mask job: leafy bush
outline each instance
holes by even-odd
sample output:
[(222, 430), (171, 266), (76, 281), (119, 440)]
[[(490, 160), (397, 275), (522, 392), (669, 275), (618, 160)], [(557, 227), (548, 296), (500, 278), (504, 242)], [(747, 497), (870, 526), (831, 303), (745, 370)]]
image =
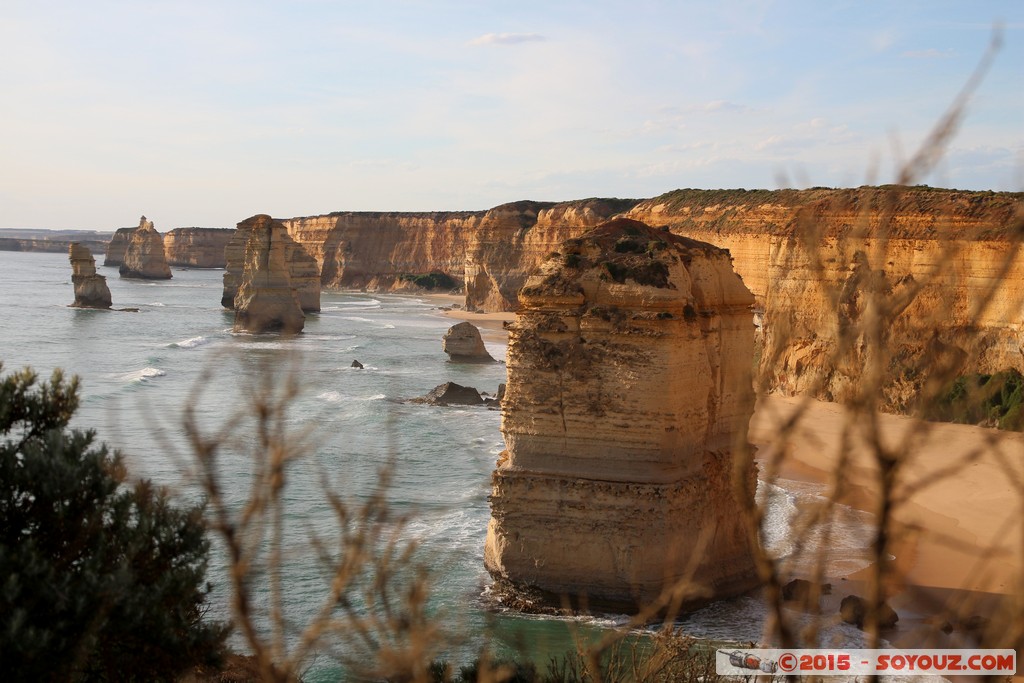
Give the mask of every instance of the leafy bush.
[(426, 274), (403, 274), (399, 276), (399, 280), (411, 282), (417, 286), (427, 290), (450, 290), (458, 288), (460, 285), (453, 277), (441, 272), (434, 272)]
[(208, 586), (203, 585), (208, 549), (200, 507), (176, 508), (164, 491), (143, 480), (128, 488), (121, 456), (102, 445), (93, 446), (94, 432), (67, 429), (78, 402), (76, 378), (66, 383), (58, 369), (49, 382), (36, 385), (37, 376), (28, 369), (0, 378), (0, 658), (5, 672), (19, 680), (93, 681), (98, 680), (173, 680), (179, 673), (197, 664), (217, 664), (228, 629), (224, 625), (202, 622)]
[(1008, 430), (1024, 431), (1024, 376), (1014, 369), (992, 374), (975, 374), (958, 377), (926, 412), (926, 417), (930, 419), (971, 424), (982, 424)]

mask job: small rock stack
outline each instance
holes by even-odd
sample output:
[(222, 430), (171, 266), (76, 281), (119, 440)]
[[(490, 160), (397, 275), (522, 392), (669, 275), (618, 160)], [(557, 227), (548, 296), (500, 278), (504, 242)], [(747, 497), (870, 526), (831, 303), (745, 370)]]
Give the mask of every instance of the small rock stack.
[(105, 277), (96, 273), (95, 261), (89, 249), (73, 241), (69, 246), (69, 258), (72, 269), (72, 279), (75, 295), (75, 300), (71, 307), (109, 309), (112, 304), (111, 295)]

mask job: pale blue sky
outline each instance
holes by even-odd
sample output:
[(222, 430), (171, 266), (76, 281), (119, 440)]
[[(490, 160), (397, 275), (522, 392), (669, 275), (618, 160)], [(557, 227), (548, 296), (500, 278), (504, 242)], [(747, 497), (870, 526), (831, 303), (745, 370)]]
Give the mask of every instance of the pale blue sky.
[(940, 170), (926, 183), (971, 189), (1024, 190), (1024, 0), (989, 2), (664, 1), (518, 2), (326, 0), (262, 1), (4, 1), (0, 9), (0, 150), (0, 227), (109, 228), (134, 224), (143, 212), (163, 231), (180, 226), (229, 226), (257, 212), (283, 217), (343, 210), (476, 210), (519, 199), (561, 200), (594, 196), (647, 197), (677, 188), (846, 186), (893, 180), (895, 163), (918, 143), (956, 95), (987, 47), (995, 21), (1004, 25), (1004, 44)]

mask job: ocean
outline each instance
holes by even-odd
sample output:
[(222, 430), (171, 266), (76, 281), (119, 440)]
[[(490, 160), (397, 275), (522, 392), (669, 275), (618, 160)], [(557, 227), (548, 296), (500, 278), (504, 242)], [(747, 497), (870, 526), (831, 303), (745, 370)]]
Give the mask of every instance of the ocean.
[[(526, 616), (502, 610), (487, 598), (489, 579), (483, 567), (490, 475), (502, 447), (499, 412), (482, 408), (449, 408), (403, 403), (449, 380), (493, 394), (505, 379), (505, 366), (450, 364), (441, 349), (441, 335), (455, 322), (440, 315), (434, 302), (416, 296), (323, 292), (321, 313), (308, 315), (304, 334), (291, 338), (231, 333), (233, 314), (220, 307), (222, 270), (174, 269), (171, 281), (120, 280), (116, 268), (97, 268), (107, 278), (115, 308), (137, 308), (139, 312), (99, 311), (68, 308), (74, 298), (68, 260), (65, 254), (0, 252), (0, 357), (5, 373), (29, 365), (46, 378), (55, 367), (80, 377), (82, 402), (73, 426), (96, 429), (99, 439), (124, 452), (130, 473), (166, 485), (187, 501), (200, 495), (188, 473), (193, 464), (182, 428), (183, 408), (191, 406), (204, 429), (213, 430), (243, 410), (260, 381), (294, 370), (302, 389), (288, 411), (287, 432), (307, 434), (315, 445), (308, 457), (291, 464), (287, 497), (290, 558), (283, 581), (289, 618), (299, 623), (313, 614), (328, 589), (313, 562), (304, 560), (312, 535), (331, 526), (333, 515), (319, 488), (325, 477), (332, 491), (349, 501), (363, 501), (374, 491), (381, 467), (391, 466), (391, 480), (386, 495), (393, 510), (409, 518), (403, 537), (416, 540), (432, 577), (431, 609), (460, 637), (446, 655), (465, 664), (487, 641), (504, 657), (515, 653), (540, 661), (574, 648), (574, 634), (594, 636), (626, 619), (616, 615), (584, 619)], [(767, 612), (756, 596), (718, 602), (679, 621), (682, 631), (713, 640), (758, 641), (762, 636)], [(759, 485), (759, 495), (769, 505), (764, 535), (773, 553), (783, 557), (796, 547), (789, 528), (800, 504), (817, 498), (822, 489), (807, 483), (782, 481)], [(843, 507), (832, 532), (832, 576), (863, 568), (870, 515)], [(219, 549), (211, 560), (211, 618), (226, 618), (229, 613), (228, 579)], [(234, 502), (240, 502), (252, 477), (251, 462), (238, 456), (225, 459), (224, 484)], [(854, 648), (862, 643), (859, 631), (842, 624), (826, 628), (825, 643)], [(328, 657), (319, 657), (305, 676), (307, 681), (337, 680), (345, 674)], [(252, 444), (253, 434), (244, 423), (231, 434), (243, 444)], [(488, 349), (495, 358), (504, 358), (506, 347), (489, 341)], [(267, 604), (267, 587), (253, 587), (259, 604)], [(361, 370), (350, 368), (354, 359), (366, 366)]]

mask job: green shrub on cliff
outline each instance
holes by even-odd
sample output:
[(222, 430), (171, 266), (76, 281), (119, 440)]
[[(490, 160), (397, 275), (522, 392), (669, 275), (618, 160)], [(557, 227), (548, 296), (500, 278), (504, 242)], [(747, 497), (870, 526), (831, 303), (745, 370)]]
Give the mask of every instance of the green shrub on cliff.
[(145, 480), (128, 487), (120, 454), (93, 444), (94, 432), (67, 428), (78, 403), (77, 379), (66, 382), (57, 370), (50, 381), (37, 384), (37, 376), (28, 369), (0, 378), (0, 662), (8, 680), (56, 681), (171, 680), (194, 664), (218, 662), (227, 628), (202, 621), (208, 587), (204, 583), (208, 547), (200, 507), (178, 508), (171, 504), (166, 493)]
[(1024, 431), (1024, 377), (1016, 370), (1012, 369), (994, 374), (974, 374), (957, 378), (935, 404), (926, 411), (926, 417), (930, 419), (960, 423), (994, 426), (1004, 430)]

